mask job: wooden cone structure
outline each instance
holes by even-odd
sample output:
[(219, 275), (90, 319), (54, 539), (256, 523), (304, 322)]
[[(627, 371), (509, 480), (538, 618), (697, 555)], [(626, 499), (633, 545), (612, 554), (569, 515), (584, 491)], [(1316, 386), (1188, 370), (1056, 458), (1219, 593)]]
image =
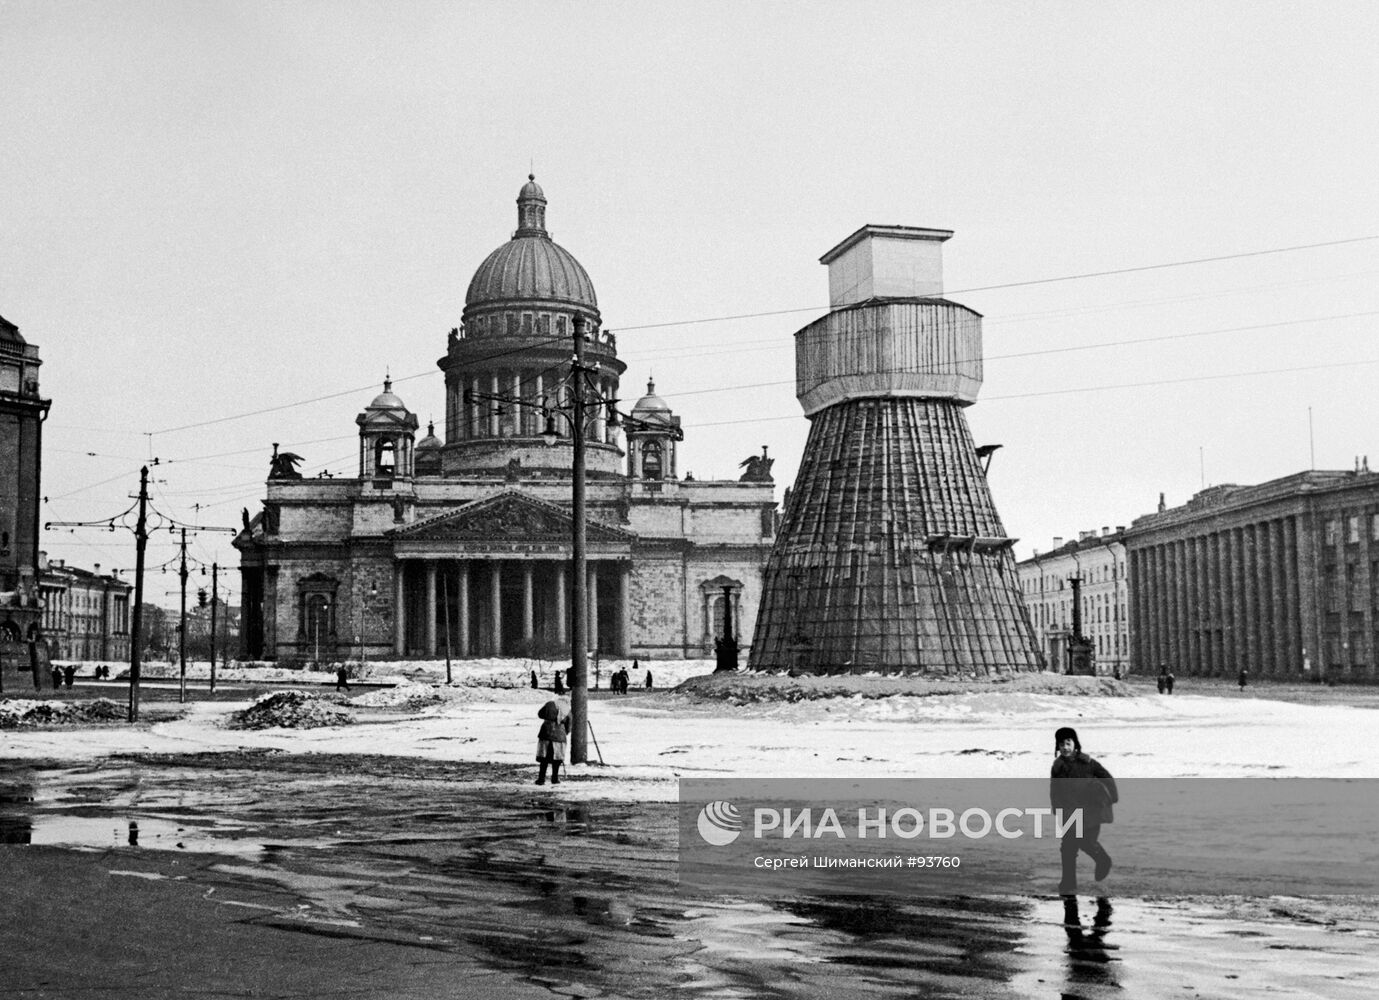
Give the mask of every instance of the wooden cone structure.
[[(938, 245), (952, 233), (896, 227), (864, 227), (825, 257), (834, 289), (834, 311), (797, 333), (798, 394), (813, 425), (767, 567), (748, 668), (812, 673), (881, 672), (953, 676), (992, 675), (1040, 668), (1037, 645), (1018, 587), (1012, 545), (1002, 529), (962, 407), (974, 402), (981, 378), (980, 316), (938, 297)], [(884, 281), (887, 274), (903, 274), (901, 286)], [(840, 294), (836, 271), (846, 280)]]

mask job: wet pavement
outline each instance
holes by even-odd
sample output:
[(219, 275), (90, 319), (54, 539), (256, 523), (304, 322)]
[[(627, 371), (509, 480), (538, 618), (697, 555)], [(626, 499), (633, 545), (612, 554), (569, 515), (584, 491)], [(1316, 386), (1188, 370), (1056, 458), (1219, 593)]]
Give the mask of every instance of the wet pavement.
[[(160, 973), (167, 996), (197, 990), (204, 996), (337, 995), (291, 978), (311, 962), (340, 963), (342, 942), (362, 965), (347, 995), (662, 997), (672, 992), (692, 998), (915, 997), (1369, 997), (1379, 990), (1379, 920), (1372, 901), (1082, 900), (1070, 911), (1057, 896), (969, 899), (692, 897), (677, 892), (675, 804), (564, 799), (569, 786), (532, 788), (529, 769), (405, 759), (249, 753), (124, 757), (88, 766), (0, 765), (0, 869), (9, 880), (26, 878), (25, 860), (46, 859), (46, 878), (66, 870), (90, 883), (71, 887), (73, 900), (114, 883), (150, 890), (170, 879), (192, 899), (219, 905), (217, 933), (240, 948), (281, 952), (276, 979), (252, 988), (221, 986), (213, 970), (165, 963)], [(5, 983), (18, 996), (66, 996), (63, 973), (21, 951), (0, 956)], [(105, 953), (94, 937), (66, 934), (72, 966), (82, 968), (81, 992)], [(138, 935), (154, 951), (168, 921), (148, 900)], [(0, 919), (9, 932), (39, 911), (7, 892)], [(101, 995), (155, 996), (157, 989), (105, 983)], [(31, 933), (52, 943), (65, 933), (34, 924)], [(63, 921), (56, 901), (48, 920)]]

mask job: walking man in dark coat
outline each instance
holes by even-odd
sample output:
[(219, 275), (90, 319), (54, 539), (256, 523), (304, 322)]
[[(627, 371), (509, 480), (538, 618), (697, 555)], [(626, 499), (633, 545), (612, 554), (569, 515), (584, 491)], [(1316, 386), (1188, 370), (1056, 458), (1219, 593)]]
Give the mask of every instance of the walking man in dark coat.
[(1061, 727), (1055, 734), (1056, 759), (1051, 769), (1050, 802), (1055, 812), (1061, 810), (1065, 817), (1078, 808), (1082, 813), (1081, 836), (1073, 826), (1064, 834), (1060, 847), (1062, 874), (1058, 892), (1061, 896), (1074, 895), (1077, 891), (1076, 861), (1079, 852), (1087, 853), (1095, 862), (1094, 878), (1099, 882), (1106, 878), (1112, 868), (1112, 859), (1099, 842), (1100, 826), (1113, 821), (1113, 804), (1119, 800), (1115, 780), (1106, 769), (1083, 751), (1076, 731), (1070, 727)]

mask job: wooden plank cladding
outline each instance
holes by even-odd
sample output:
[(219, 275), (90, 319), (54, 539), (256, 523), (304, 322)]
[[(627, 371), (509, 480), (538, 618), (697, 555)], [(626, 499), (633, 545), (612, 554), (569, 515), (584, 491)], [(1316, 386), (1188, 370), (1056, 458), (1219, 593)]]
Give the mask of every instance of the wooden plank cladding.
[(797, 395), (808, 417), (847, 398), (870, 396), (909, 396), (919, 398), (949, 398), (965, 406), (975, 402), (982, 378), (981, 315), (963, 306), (940, 299), (876, 300), (829, 313), (796, 333)]
[(941, 246), (951, 231), (895, 226), (864, 226), (821, 259), (829, 268), (832, 312), (796, 332), (797, 395), (812, 426), (794, 486), (787, 494), (782, 520), (766, 569), (748, 668), (818, 673), (861, 672), (981, 676), (1039, 669), (1042, 661), (1020, 590), (1010, 540), (1000, 522), (962, 408), (975, 402), (982, 381), (981, 318), (977, 312), (942, 298)]
[(853, 400), (828, 408), (814, 419), (797, 480), (788, 498), (776, 544), (768, 561), (749, 665), (752, 669), (790, 669), (814, 673), (857, 672), (988, 675), (1039, 669), (1035, 640), (1019, 590), (1010, 545), (996, 511), (962, 410), (951, 401), (907, 398)]

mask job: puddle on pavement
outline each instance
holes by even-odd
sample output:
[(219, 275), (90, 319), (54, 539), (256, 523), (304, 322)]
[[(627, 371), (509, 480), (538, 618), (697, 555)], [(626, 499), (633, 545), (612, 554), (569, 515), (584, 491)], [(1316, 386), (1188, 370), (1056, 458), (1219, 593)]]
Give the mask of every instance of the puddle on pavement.
[(1086, 899), (1081, 914), (1069, 914), (1057, 899), (693, 898), (677, 892), (674, 804), (584, 801), (578, 803), (434, 766), (364, 758), (348, 760), (158, 762), (0, 773), (0, 842), (101, 850), (179, 851), (221, 855), (214, 877), (247, 887), (269, 883), (289, 891), (295, 904), (253, 919), (289, 931), (332, 934), (462, 952), (558, 995), (652, 998), (675, 992), (688, 998), (976, 998), (1178, 996), (1250, 997), (1272, 982), (1280, 998), (1367, 996), (1378, 979), (1369, 935), (1338, 935), (1325, 926), (1238, 919), (1212, 903), (1196, 907), (1122, 900), (1103, 908)]

